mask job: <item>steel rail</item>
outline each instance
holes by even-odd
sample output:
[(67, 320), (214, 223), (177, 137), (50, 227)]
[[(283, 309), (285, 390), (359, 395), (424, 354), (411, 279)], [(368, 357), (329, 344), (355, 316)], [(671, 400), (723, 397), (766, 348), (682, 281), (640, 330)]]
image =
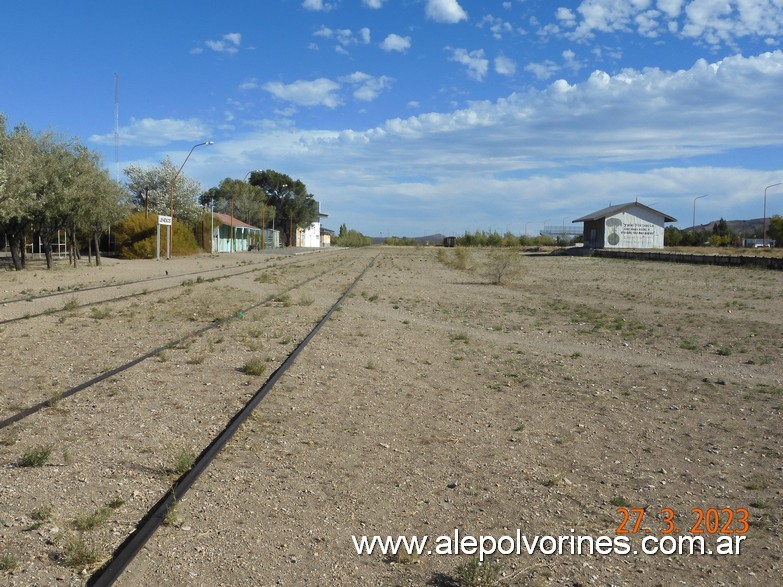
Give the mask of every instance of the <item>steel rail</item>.
[(222, 450), (280, 378), (291, 366), (302, 351), (312, 340), (374, 263), (376, 255), (311, 331), (274, 372), (265, 383), (202, 452), (196, 460), (192, 468), (181, 476), (172, 487), (145, 515), (137, 527), (115, 551), (111, 559), (88, 580), (86, 585), (90, 587), (107, 587), (112, 585), (164, 521), (167, 514), (186, 493)]
[[(180, 278), (234, 268), (219, 267), (219, 268), (206, 269), (202, 271), (194, 271), (186, 273), (157, 276), (131, 281), (125, 281), (81, 288), (55, 291), (35, 296), (12, 298), (0, 300), (0, 304), (6, 304), (26, 302), (53, 297), (115, 287), (121, 287), (129, 285), (151, 282), (160, 280)], [(248, 265), (240, 265), (236, 267), (246, 268)], [(262, 263), (253, 263), (253, 265), (259, 265)]]
[[(66, 295), (98, 290), (146, 283), (150, 281), (185, 277), (223, 270), (229, 271), (236, 268), (217, 268), (194, 272), (172, 276), (162, 276), (140, 280), (113, 284), (109, 284), (76, 290), (47, 294), (30, 298), (21, 298), (4, 302), (0, 301), (1, 304), (28, 302), (60, 295)], [(79, 308), (84, 308), (106, 303), (130, 299), (136, 297), (164, 291), (182, 286), (182, 282), (173, 285), (163, 287), (149, 291), (140, 292), (133, 294), (128, 294), (108, 299), (80, 304), (71, 309), (66, 310), (65, 308), (48, 309), (35, 314), (29, 314), (19, 317), (0, 320), (0, 326), (7, 324)], [(310, 259), (295, 259), (288, 263), (276, 263), (271, 265), (257, 266), (249, 269), (245, 266), (241, 267), (246, 270), (210, 278), (209, 281), (244, 275), (249, 273), (293, 265)]]
[[(172, 347), (178, 346), (189, 339), (194, 338), (208, 331), (223, 325), (236, 318), (238, 314), (245, 314), (272, 301), (281, 296), (307, 284), (349, 263), (350, 260), (342, 265), (330, 268), (283, 291), (268, 296), (246, 308), (238, 310), (227, 316), (195, 330), (175, 340), (171, 341), (125, 363), (77, 385), (57, 395), (57, 399), (64, 399), (122, 372)], [(52, 398), (43, 401), (22, 410), (0, 421), (0, 430), (26, 418), (51, 405)]]

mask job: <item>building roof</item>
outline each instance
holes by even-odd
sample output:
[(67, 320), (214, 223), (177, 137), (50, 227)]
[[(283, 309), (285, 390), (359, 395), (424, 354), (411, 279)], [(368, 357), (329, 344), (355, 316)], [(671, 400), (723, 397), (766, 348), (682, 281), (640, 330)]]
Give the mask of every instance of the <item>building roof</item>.
[(632, 202), (628, 203), (622, 204), (607, 207), (572, 221), (572, 223), (593, 221), (620, 213), (630, 208), (641, 208), (652, 212), (655, 214), (663, 217), (665, 222), (676, 222), (677, 219), (637, 202)]
[(245, 228), (253, 230), (261, 230), (260, 228), (241, 221), (235, 218), (228, 214), (214, 212), (214, 216), (217, 221), (221, 224), (232, 225), (236, 228)]

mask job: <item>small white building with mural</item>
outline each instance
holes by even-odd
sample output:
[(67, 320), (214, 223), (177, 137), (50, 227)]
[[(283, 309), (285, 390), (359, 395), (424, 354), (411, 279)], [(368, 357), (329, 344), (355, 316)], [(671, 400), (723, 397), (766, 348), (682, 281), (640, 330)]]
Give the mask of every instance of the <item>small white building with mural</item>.
[(664, 228), (666, 222), (677, 222), (675, 218), (637, 202), (631, 202), (607, 207), (577, 219), (573, 223), (584, 222), (583, 235), (585, 248), (650, 249), (662, 249), (664, 245)]

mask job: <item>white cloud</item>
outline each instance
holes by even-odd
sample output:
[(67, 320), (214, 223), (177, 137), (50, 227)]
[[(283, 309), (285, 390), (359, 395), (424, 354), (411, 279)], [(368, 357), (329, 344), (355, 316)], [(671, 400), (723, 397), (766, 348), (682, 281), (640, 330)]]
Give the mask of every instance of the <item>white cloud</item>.
[[(735, 167), (687, 166), (690, 157), (717, 155), (755, 147), (782, 146), (783, 118), (776, 116), (783, 79), (783, 52), (776, 51), (752, 57), (732, 56), (711, 64), (701, 59), (685, 70), (627, 69), (613, 75), (599, 71), (578, 80), (557, 80), (542, 90), (531, 89), (492, 101), (476, 101), (450, 112), (426, 112), (406, 118), (396, 118), (366, 130), (303, 130), (281, 127), (278, 120), (253, 135), (220, 142), (212, 172), (217, 181), (233, 173), (240, 177), (260, 161), (270, 161), (274, 168), (296, 170), (332, 217), (365, 232), (396, 229), (408, 234), (443, 226), (459, 234), (465, 229), (487, 228), (499, 218), (541, 222), (546, 218), (576, 217), (608, 204), (646, 197), (659, 209), (678, 218), (690, 218), (691, 194), (712, 193), (710, 214), (732, 218), (732, 207), (761, 192), (772, 171)], [(356, 90), (375, 78), (359, 71), (340, 81)], [(489, 191), (498, 195), (491, 204), (475, 201), (475, 194)], [(645, 171), (625, 171), (627, 162)], [(525, 224), (511, 228), (521, 233)]]
[(304, 0), (301, 5), (306, 9), (312, 11), (327, 12), (331, 10), (336, 7), (336, 2), (329, 3), (322, 0)]
[(255, 78), (250, 78), (239, 85), (239, 90), (250, 90), (255, 89), (259, 87), (258, 80)]
[[(477, 102), (450, 114), (427, 114), (410, 119), (390, 121), (384, 129), (404, 134), (412, 129), (421, 134), (450, 131), (452, 144), (476, 146), (473, 141), (461, 141), (474, 129), (492, 127), (498, 132), (497, 141), (487, 146), (485, 153), (514, 153), (557, 159), (585, 158), (628, 161), (684, 157), (754, 145), (779, 144), (783, 121), (768, 114), (775, 111), (783, 76), (783, 52), (777, 51), (750, 58), (735, 56), (711, 64), (701, 59), (689, 70), (668, 72), (653, 68), (642, 70), (625, 70), (613, 76), (597, 70), (581, 83), (571, 84), (563, 80), (555, 82), (544, 91), (515, 94), (495, 102)], [(511, 137), (537, 135), (537, 140), (523, 149)]]
[(677, 18), (680, 14), (682, 10), (685, 0), (657, 0), (656, 7), (663, 12), (670, 18)]
[(427, 0), (425, 12), (427, 17), (437, 22), (451, 24), (457, 23), (463, 20), (467, 20), (468, 16), (464, 9), (460, 6), (457, 0)]
[(556, 13), (556, 17), (564, 27), (570, 28), (576, 26), (576, 17), (572, 10), (562, 7), (557, 9)]
[(501, 75), (509, 76), (513, 76), (516, 72), (516, 62), (513, 60), (503, 55), (500, 55), (495, 58), (494, 63), (494, 67), (496, 72)]
[[(138, 119), (132, 118), (130, 124), (119, 129), (119, 136), (122, 145), (141, 146), (162, 146), (178, 141), (199, 141), (210, 135), (211, 131), (206, 123), (194, 118), (183, 120), (164, 118), (165, 119), (144, 118)], [(103, 145), (114, 144), (114, 133), (103, 135), (93, 135), (89, 137), (89, 141)]]
[(577, 40), (585, 40), (594, 37), (596, 33), (633, 32), (652, 38), (668, 33), (699, 40), (711, 45), (732, 44), (738, 39), (751, 36), (779, 36), (783, 31), (783, 4), (778, 0), (583, 0), (576, 9), (558, 8), (555, 15), (560, 24), (569, 30), (568, 37)]
[(554, 62), (550, 60), (546, 60), (546, 61), (534, 63), (532, 62), (526, 65), (524, 69), (528, 72), (533, 74), (537, 79), (542, 80), (552, 79), (560, 70), (560, 67)]
[(513, 33), (514, 29), (513, 25), (509, 22), (493, 16), (491, 15), (486, 15), (482, 20), (479, 26), (483, 28), (485, 25), (488, 26), (493, 35), (494, 38), (498, 40), (502, 40), (504, 36)]
[(213, 51), (233, 54), (238, 52), (241, 41), (241, 33), (229, 33), (224, 35), (220, 40), (208, 40), (204, 42), (206, 46)]
[(487, 74), (489, 62), (485, 57), (484, 51), (480, 49), (468, 52), (466, 49), (457, 48), (452, 50), (452, 56), (448, 59), (464, 65), (467, 69), (467, 73), (469, 77), (478, 81), (483, 81)]
[(291, 102), (300, 106), (325, 106), (329, 108), (335, 108), (341, 105), (342, 101), (337, 92), (340, 88), (340, 84), (325, 78), (320, 78), (312, 81), (298, 80), (290, 84), (285, 84), (281, 82), (271, 82), (264, 84), (263, 88), (280, 100)]
[(366, 102), (374, 101), (378, 97), (382, 91), (389, 89), (394, 80), (386, 76), (375, 77), (362, 72), (356, 72), (339, 80), (342, 82), (354, 86), (353, 96), (357, 101)]
[(366, 6), (373, 9), (379, 9), (382, 7), (383, 3), (386, 0), (362, 0), (362, 3)]
[(393, 33), (388, 35), (380, 45), (383, 50), (388, 52), (395, 51), (405, 53), (411, 46), (411, 39), (409, 36), (403, 37)]
[(351, 29), (333, 29), (323, 26), (313, 33), (314, 36), (322, 38), (337, 41), (338, 51), (341, 46), (345, 50), (346, 48), (360, 44), (368, 44), (370, 41), (370, 30), (366, 27), (359, 30), (357, 38)]

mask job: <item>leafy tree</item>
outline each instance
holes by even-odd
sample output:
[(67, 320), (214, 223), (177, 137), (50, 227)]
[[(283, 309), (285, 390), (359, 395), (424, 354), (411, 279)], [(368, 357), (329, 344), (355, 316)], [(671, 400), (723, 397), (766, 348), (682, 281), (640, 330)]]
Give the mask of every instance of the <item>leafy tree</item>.
[(158, 166), (148, 168), (132, 165), (124, 169), (128, 188), (133, 195), (133, 201), (137, 209), (148, 213), (170, 215), (172, 182), (175, 178), (173, 194), (174, 206), (174, 215), (178, 220), (191, 224), (199, 219), (201, 212), (197, 200), (197, 195), (202, 191), (198, 182), (181, 174), (177, 175), (178, 170), (167, 156)]
[[(67, 227), (73, 211), (73, 188), (76, 181), (83, 171), (83, 161), (80, 161), (73, 145), (48, 133), (40, 137), (36, 154), (37, 170), (33, 177), (34, 191), (31, 209), (33, 225), (41, 240), (46, 260), (47, 268), (51, 268), (53, 260), (51, 242), (58, 231)], [(67, 172), (68, 168), (73, 170), (72, 174)]]
[(14, 267), (18, 270), (24, 269), (25, 235), (33, 227), (41, 241), (48, 268), (52, 266), (52, 238), (61, 229), (69, 230), (71, 245), (70, 250), (76, 259), (78, 252), (76, 236), (79, 230), (96, 237), (121, 215), (121, 202), (125, 200), (125, 192), (114, 182), (109, 179), (108, 172), (102, 168), (99, 156), (82, 145), (75, 139), (65, 139), (50, 131), (35, 135), (24, 125), (19, 125), (11, 133), (7, 131), (4, 117), (0, 114), (0, 230), (9, 240)]
[(275, 208), (276, 228), (285, 235), (283, 242), (293, 243), (293, 233), (299, 227), (305, 227), (318, 220), (318, 205), (313, 195), (309, 194), (304, 183), (299, 180), (294, 180), (288, 175), (272, 170), (265, 170), (251, 173), (249, 181), (252, 185), (260, 187), (266, 196), (268, 204)]
[(672, 226), (664, 228), (664, 246), (679, 246), (683, 241), (683, 233), (679, 228)]
[(729, 236), (730, 232), (727, 221), (721, 217), (718, 222), (714, 223), (712, 230), (713, 234), (722, 237)]
[(769, 222), (767, 230), (768, 238), (776, 241), (776, 247), (783, 247), (783, 216), (777, 215), (773, 215)]
[(30, 213), (34, 189), (32, 180), (36, 169), (36, 155), (37, 149), (36, 138), (25, 125), (19, 125), (9, 134), (6, 129), (5, 118), (0, 114), (0, 231), (4, 232), (9, 241), (14, 269), (21, 270), (24, 266), (24, 236), (32, 221)]
[(729, 228), (728, 224), (725, 219), (720, 218), (720, 220), (713, 225), (712, 232), (712, 236), (710, 237), (710, 241), (713, 246), (729, 246), (735, 241), (735, 235)]
[(108, 170), (96, 166), (89, 177), (84, 178), (86, 188), (80, 200), (76, 218), (76, 223), (95, 247), (96, 265), (101, 265), (100, 248), (100, 240), (103, 234), (114, 224), (127, 216), (131, 208), (130, 198), (127, 190), (117, 182), (111, 179)]
[(265, 204), (266, 197), (264, 191), (259, 187), (238, 179), (224, 178), (217, 188), (211, 188), (201, 196), (199, 200), (202, 205), (214, 205), (214, 211), (228, 214), (249, 224), (261, 227), (261, 224), (265, 224), (273, 219), (275, 214), (275, 207)]
[[(124, 173), (127, 179), (127, 186), (132, 195), (132, 201), (136, 208), (144, 211), (146, 217), (149, 213), (151, 208), (154, 214), (158, 210), (164, 210), (169, 197), (169, 186), (163, 185), (158, 168), (145, 168), (138, 166), (132, 165), (124, 168)], [(167, 210), (164, 215), (169, 215)]]

